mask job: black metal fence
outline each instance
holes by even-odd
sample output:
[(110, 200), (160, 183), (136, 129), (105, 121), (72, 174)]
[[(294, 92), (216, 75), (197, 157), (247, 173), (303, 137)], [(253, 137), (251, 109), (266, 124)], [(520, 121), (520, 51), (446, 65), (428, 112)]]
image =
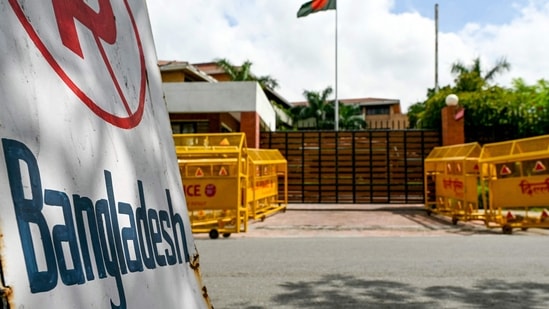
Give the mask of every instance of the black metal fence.
[(465, 114), (465, 142), (478, 142), (482, 144), (505, 141), (549, 134), (549, 109), (545, 108), (527, 109), (508, 109), (506, 108), (501, 111), (494, 111), (491, 113), (486, 112), (483, 116), (486, 120), (478, 121), (478, 118), (468, 117), (467, 110)]
[(279, 149), (288, 162), (288, 186), (290, 203), (354, 203), (415, 204), (424, 202), (424, 178), (423, 161), (433, 147), (441, 145), (440, 132), (435, 130), (367, 130), (369, 131), (311, 132), (261, 132), (261, 148)]

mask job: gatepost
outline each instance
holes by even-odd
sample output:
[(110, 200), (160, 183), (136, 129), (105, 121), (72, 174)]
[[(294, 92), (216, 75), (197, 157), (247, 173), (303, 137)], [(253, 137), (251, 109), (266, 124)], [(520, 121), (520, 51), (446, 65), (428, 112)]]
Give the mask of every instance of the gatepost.
[(452, 145), (461, 144), (465, 143), (464, 122), (464, 112), (466, 111), (458, 106), (458, 97), (454, 94), (449, 94), (446, 99), (446, 106), (441, 110), (442, 130), (442, 146), (447, 146)]

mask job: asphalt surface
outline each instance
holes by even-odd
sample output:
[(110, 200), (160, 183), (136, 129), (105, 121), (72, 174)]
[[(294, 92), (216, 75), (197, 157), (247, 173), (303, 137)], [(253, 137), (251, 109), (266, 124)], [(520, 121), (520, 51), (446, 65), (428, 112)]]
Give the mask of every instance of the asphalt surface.
[[(428, 215), (423, 205), (377, 204), (289, 204), (284, 212), (277, 212), (267, 217), (263, 220), (249, 220), (248, 231), (241, 233), (234, 233), (229, 237), (238, 238), (275, 237), (311, 237), (320, 236), (333, 237), (394, 236), (432, 236), (449, 235), (462, 236), (474, 234), (503, 234), (500, 227), (487, 227), (483, 221), (458, 222), (454, 226), (450, 217), (436, 214)], [(514, 229), (512, 235), (549, 235), (549, 229), (529, 229), (525, 231)], [(208, 238), (208, 234), (194, 234), (196, 239)]]
[(437, 308), (499, 308), (504, 309), (527, 308), (549, 308), (549, 269), (545, 266), (549, 248), (544, 245), (549, 229), (515, 229), (512, 235), (503, 235), (501, 228), (487, 228), (482, 221), (458, 222), (454, 225), (450, 217), (427, 213), (422, 205), (366, 205), (290, 204), (286, 210), (257, 221), (250, 221), (247, 232), (233, 234), (229, 237), (212, 240), (205, 234), (194, 234), (200, 257), (202, 278), (215, 308), (271, 309), (318, 308), (410, 308), (418, 309)]
[(461, 237), (450, 236), (416, 237), (295, 237), (207, 239), (196, 240), (199, 252), (202, 277), (215, 309), (402, 309), (479, 309), (483, 308), (504, 309), (549, 309), (549, 269), (547, 265), (548, 248), (546, 236), (516, 235), (472, 235)]

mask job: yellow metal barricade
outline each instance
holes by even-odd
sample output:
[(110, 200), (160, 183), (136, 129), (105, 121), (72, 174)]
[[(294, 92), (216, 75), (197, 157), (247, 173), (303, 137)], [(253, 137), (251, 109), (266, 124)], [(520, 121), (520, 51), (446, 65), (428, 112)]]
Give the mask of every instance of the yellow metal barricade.
[(488, 227), (495, 225), (503, 228), (503, 233), (510, 234), (514, 228), (526, 229), (530, 227), (549, 227), (549, 215), (547, 209), (549, 205), (549, 135), (488, 144), (484, 145), (479, 161), (481, 165), (481, 178), (485, 186), (483, 193), (484, 203), (488, 205), (487, 210)]
[(465, 144), (437, 147), (435, 147), (424, 161), (425, 179), (425, 206), (428, 214), (435, 213), (451, 217), (454, 224), (457, 224), (458, 220), (468, 221), (471, 220), (484, 220), (484, 213), (479, 204), (479, 176), (480, 172), (478, 160), (482, 149), (478, 143), (469, 143)]
[[(250, 218), (264, 220), (265, 217), (277, 212), (286, 210), (288, 194), (287, 179), (287, 161), (277, 149), (254, 149), (248, 148), (249, 162), (249, 172), (248, 179), (249, 183), (246, 196)], [(279, 185), (282, 186), (282, 194), (279, 196)]]
[(208, 233), (212, 239), (218, 238), (219, 233), (228, 238), (231, 233), (247, 232), (248, 214), (245, 196), (248, 181), (248, 157), (244, 133), (213, 133), (211, 134), (173, 134), (189, 215), (193, 233)]

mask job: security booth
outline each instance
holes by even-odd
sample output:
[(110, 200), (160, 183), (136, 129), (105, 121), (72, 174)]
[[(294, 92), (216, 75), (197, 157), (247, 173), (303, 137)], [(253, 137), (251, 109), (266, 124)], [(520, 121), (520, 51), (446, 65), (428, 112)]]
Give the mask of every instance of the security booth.
[(487, 208), (487, 227), (501, 227), (504, 234), (511, 234), (514, 228), (527, 229), (531, 227), (540, 227), (545, 228), (549, 227), (549, 216), (548, 212), (549, 202), (549, 135), (488, 144), (484, 144), (479, 161), (481, 168), (481, 178), (485, 186), (482, 192), (482, 196)]
[(477, 142), (464, 144), (436, 147), (432, 150), (424, 161), (425, 206), (428, 214), (435, 213), (451, 217), (454, 225), (460, 220), (466, 221), (475, 220), (484, 220), (484, 212), (479, 202), (479, 176), (480, 172), (478, 160), (481, 152), (481, 147)]
[(249, 168), (248, 182), (246, 198), (248, 208), (248, 213), (250, 218), (255, 220), (259, 219), (263, 220), (268, 216), (275, 213), (286, 210), (288, 199), (288, 189), (287, 182), (288, 178), (287, 167), (287, 162), (279, 150), (273, 149), (256, 149), (248, 148)]
[(248, 210), (245, 199), (246, 190), (248, 183), (248, 156), (244, 133), (209, 133), (207, 134), (174, 134), (173, 136), (189, 214), (193, 233), (209, 233), (210, 238), (215, 239), (221, 234), (225, 237), (229, 237), (232, 233), (247, 232)]

